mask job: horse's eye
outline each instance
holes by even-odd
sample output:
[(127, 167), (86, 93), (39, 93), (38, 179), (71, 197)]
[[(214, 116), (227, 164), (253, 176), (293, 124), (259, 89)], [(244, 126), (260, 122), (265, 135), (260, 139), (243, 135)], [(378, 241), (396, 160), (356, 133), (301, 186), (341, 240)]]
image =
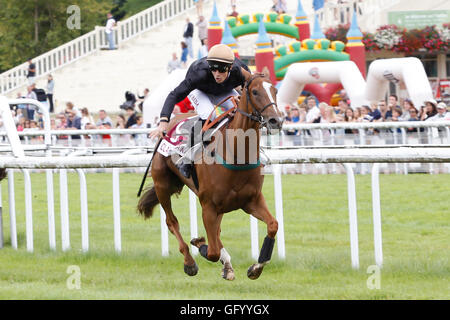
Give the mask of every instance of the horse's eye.
[(258, 91), (255, 89), (251, 91), (253, 92), (252, 93), (254, 96), (258, 95)]

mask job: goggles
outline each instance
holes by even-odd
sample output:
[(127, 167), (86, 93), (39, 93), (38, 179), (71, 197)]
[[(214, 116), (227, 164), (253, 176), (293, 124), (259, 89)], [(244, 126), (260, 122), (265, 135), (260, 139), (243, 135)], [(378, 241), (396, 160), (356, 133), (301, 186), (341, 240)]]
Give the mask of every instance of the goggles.
[(231, 64), (228, 64), (220, 62), (214, 61), (208, 61), (209, 67), (212, 72), (217, 71), (221, 72), (219, 73), (223, 73), (228, 72), (231, 67)]

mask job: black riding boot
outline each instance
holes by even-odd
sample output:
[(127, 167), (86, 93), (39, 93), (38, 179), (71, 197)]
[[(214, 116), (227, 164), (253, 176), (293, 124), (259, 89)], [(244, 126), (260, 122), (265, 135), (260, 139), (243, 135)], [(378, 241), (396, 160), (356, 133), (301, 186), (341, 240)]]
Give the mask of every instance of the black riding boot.
[(192, 163), (181, 163), (177, 165), (177, 167), (180, 172), (184, 177), (188, 179), (190, 177), (192, 170), (193, 166)]

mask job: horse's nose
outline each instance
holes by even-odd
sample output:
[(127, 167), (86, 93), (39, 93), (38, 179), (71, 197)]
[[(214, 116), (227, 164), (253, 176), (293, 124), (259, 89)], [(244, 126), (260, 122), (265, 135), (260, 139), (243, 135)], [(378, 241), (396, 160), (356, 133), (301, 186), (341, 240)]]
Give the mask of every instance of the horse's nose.
[(268, 120), (268, 127), (271, 129), (281, 129), (282, 125), (282, 119), (277, 117), (273, 117)]

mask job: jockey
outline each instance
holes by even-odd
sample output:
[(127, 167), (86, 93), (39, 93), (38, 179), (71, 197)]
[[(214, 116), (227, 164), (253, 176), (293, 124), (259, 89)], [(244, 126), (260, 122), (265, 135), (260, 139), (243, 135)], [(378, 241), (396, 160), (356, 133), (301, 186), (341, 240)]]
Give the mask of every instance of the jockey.
[[(229, 96), (235, 96), (239, 95), (235, 88), (240, 86), (244, 87), (245, 79), (240, 68), (250, 72), (249, 68), (242, 61), (235, 57), (231, 48), (224, 44), (219, 44), (212, 47), (209, 51), (207, 56), (192, 63), (187, 72), (184, 80), (167, 96), (160, 115), (160, 122), (158, 128), (149, 135), (152, 137), (162, 137), (167, 130), (169, 120), (175, 105), (177, 103), (188, 97), (196, 112), (201, 120), (205, 121), (214, 109), (215, 105)], [(192, 162), (188, 163), (182, 162), (178, 167), (183, 176), (189, 178), (192, 167)], [(233, 107), (232, 101), (228, 100), (224, 103), (223, 107), (228, 108)]]

